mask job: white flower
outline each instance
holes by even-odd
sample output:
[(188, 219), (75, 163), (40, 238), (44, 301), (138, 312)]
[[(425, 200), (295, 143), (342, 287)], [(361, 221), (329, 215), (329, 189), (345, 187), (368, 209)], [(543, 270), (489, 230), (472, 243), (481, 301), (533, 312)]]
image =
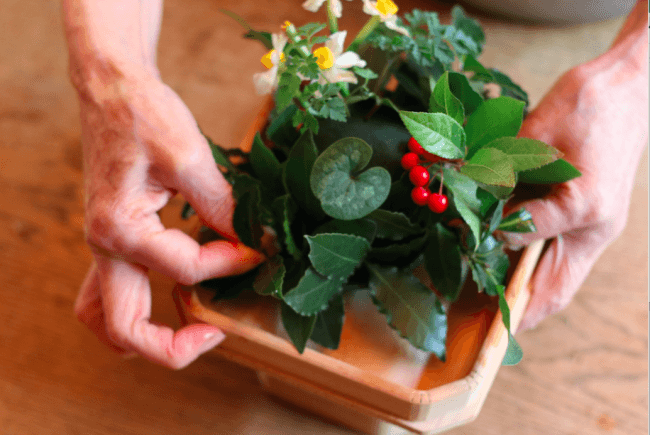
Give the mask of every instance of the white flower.
[(364, 4), (363, 12), (373, 16), (379, 16), (381, 20), (388, 28), (404, 35), (409, 36), (408, 30), (397, 25), (397, 17), (396, 13), (398, 8), (392, 0), (379, 0), (375, 1), (367, 0), (363, 0)]
[(262, 95), (271, 93), (276, 87), (278, 83), (278, 69), (280, 64), (284, 59), (284, 55), (283, 50), (287, 42), (286, 36), (282, 34), (272, 34), (272, 43), (273, 49), (267, 53), (261, 58), (261, 62), (268, 68), (267, 72), (254, 74), (253, 78), (255, 87), (257, 93)]
[[(304, 9), (313, 12), (317, 12), (322, 5), (326, 0), (306, 0), (302, 5)], [(342, 12), (342, 5), (341, 0), (331, 0), (330, 7), (332, 12), (337, 18), (341, 18)]]
[[(318, 59), (318, 63), (322, 70), (321, 73), (323, 77), (320, 81), (322, 83), (328, 82), (333, 83), (340, 82), (357, 83), (357, 79), (354, 73), (346, 70), (355, 66), (362, 68), (366, 66), (366, 62), (361, 59), (357, 53), (353, 52), (347, 52), (343, 53), (344, 41), (348, 31), (340, 31), (331, 35), (325, 43), (325, 47), (322, 47), (314, 52)], [(318, 55), (319, 49), (322, 55)]]

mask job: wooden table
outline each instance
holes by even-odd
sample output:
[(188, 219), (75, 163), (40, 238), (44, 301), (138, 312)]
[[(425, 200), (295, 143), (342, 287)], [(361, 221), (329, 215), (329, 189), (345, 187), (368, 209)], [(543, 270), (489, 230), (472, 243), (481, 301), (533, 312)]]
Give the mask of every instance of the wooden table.
[[(83, 238), (82, 167), (77, 103), (66, 74), (67, 57), (63, 39), (58, 1), (0, 0), (0, 225), (0, 281), (2, 288), (0, 343), (0, 435), (47, 434), (344, 434), (352, 432), (284, 406), (263, 394), (254, 373), (208, 354), (182, 371), (173, 372), (139, 359), (123, 360), (104, 347), (73, 317), (73, 300), (92, 258)], [(518, 338), (526, 353), (522, 364), (501, 370), (478, 420), (450, 434), (647, 434), (647, 340), (648, 180), (646, 152), (637, 178), (627, 230), (603, 255), (571, 306)], [(236, 11), (256, 26), (277, 31), (285, 18), (300, 24), (314, 18), (293, 0), (271, 2), (199, 0), (167, 0), (160, 46), (160, 67), (164, 80), (182, 96), (206, 132), (223, 145), (237, 144), (257, 103), (251, 79), (264, 50), (255, 43), (240, 39), (241, 28), (217, 11), (221, 6)], [(482, 59), (484, 64), (502, 69), (529, 90), (534, 105), (561, 72), (607, 49), (622, 20), (565, 28), (542, 27), (501, 22), (479, 15), (487, 31), (488, 46)], [(153, 273), (154, 319), (178, 325), (170, 295), (173, 282)], [(404, 11), (415, 5), (447, 12), (451, 5), (411, 1), (400, 2)], [(176, 197), (162, 218), (173, 223), (182, 200)], [(341, 27), (357, 30), (363, 17), (346, 16)], [(360, 4), (344, 3), (344, 10), (360, 8)]]

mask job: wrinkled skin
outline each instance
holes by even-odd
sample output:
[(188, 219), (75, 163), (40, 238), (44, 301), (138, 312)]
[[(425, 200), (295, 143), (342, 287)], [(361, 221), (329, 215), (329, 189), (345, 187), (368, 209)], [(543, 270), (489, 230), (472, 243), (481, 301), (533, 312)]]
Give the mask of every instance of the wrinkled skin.
[[(223, 340), (223, 334), (215, 327), (203, 324), (189, 325), (175, 333), (171, 328), (150, 323), (151, 295), (147, 271), (152, 268), (184, 284), (192, 284), (208, 278), (243, 273), (263, 260), (263, 255), (238, 242), (232, 223), (234, 204), (230, 185), (224, 179), (213, 160), (208, 144), (201, 134), (191, 114), (175, 93), (153, 75), (124, 75), (108, 64), (95, 69), (101, 72), (91, 80), (104, 81), (104, 86), (91, 86), (104, 92), (80, 92), (85, 171), (86, 215), (86, 238), (93, 251), (95, 262), (83, 283), (75, 305), (76, 315), (104, 342), (119, 353), (135, 353), (157, 363), (173, 368), (181, 368)], [(165, 229), (157, 213), (177, 191), (184, 195), (206, 224), (228, 239), (200, 246), (191, 237), (176, 229)]]
[(507, 212), (523, 206), (532, 214), (538, 233), (522, 235), (504, 234), (514, 245), (525, 245), (538, 238), (553, 239), (540, 260), (532, 281), (532, 297), (519, 329), (523, 330), (533, 328), (546, 317), (564, 308), (572, 299), (600, 255), (611, 242), (620, 235), (626, 223), (636, 170), (648, 140), (648, 50), (646, 37), (647, 20), (641, 1), (633, 12), (611, 50), (597, 59), (573, 69), (561, 77), (523, 124), (519, 136), (541, 140), (563, 151), (565, 159), (573, 164), (582, 172), (582, 176), (568, 182), (553, 186), (551, 192), (542, 199), (509, 204)]

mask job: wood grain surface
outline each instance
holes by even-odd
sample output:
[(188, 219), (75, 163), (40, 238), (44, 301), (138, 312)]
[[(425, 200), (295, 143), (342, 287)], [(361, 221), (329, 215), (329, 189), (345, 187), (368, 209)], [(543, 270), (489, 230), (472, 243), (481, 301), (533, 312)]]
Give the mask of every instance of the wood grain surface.
[[(73, 315), (73, 300), (92, 258), (83, 237), (82, 165), (77, 101), (66, 74), (67, 62), (58, 1), (0, 0), (0, 226), (0, 282), (2, 286), (0, 310), (0, 435), (45, 434), (349, 434), (353, 432), (296, 410), (264, 395), (254, 373), (208, 353), (183, 371), (173, 372), (139, 359), (124, 360), (108, 351)], [(647, 296), (648, 274), (648, 163), (646, 150), (637, 176), (628, 225), (622, 236), (606, 250), (569, 308), (543, 322), (538, 328), (517, 336), (526, 354), (521, 365), (501, 369), (477, 421), (448, 433), (456, 435), (599, 434), (641, 435), (648, 432), (648, 315)], [(217, 12), (221, 7), (236, 11), (254, 26), (277, 31), (285, 18), (300, 24), (315, 17), (300, 8), (300, 1), (166, 0), (158, 60), (164, 80), (183, 97), (204, 130), (225, 147), (237, 144), (260, 100), (254, 93), (251, 75), (262, 69), (258, 61), (264, 50), (254, 42), (242, 40), (239, 25)], [(576, 27), (544, 27), (499, 21), (472, 11), (484, 24), (488, 38), (483, 63), (506, 71), (530, 92), (533, 105), (564, 71), (605, 51), (622, 23), (622, 19)], [(155, 320), (179, 326), (170, 294), (173, 282), (152, 272)], [(356, 32), (364, 19), (357, 1), (344, 4), (344, 10), (356, 9), (356, 15), (348, 14), (340, 25)], [(452, 4), (412, 0), (399, 2), (403, 10), (417, 6), (441, 11), (446, 17)], [(163, 221), (175, 226), (182, 198), (175, 198), (162, 213)]]

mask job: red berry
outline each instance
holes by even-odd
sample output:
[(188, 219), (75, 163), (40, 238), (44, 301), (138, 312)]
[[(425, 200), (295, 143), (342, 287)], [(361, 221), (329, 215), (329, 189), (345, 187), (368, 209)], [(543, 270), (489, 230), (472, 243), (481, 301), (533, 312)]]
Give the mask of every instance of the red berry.
[(434, 154), (430, 153), (426, 151), (423, 151), (422, 157), (426, 160), (430, 162), (435, 163), (441, 160), (443, 159), (441, 157)]
[(408, 152), (410, 153), (407, 153), (402, 157), (401, 162), (402, 167), (406, 170), (410, 170), (418, 164), (420, 160), (418, 155), (412, 152)]
[(411, 137), (408, 142), (408, 149), (412, 152), (418, 155), (420, 155), (424, 153), (425, 152), (422, 146), (412, 137)]
[(409, 174), (409, 178), (412, 183), (416, 186), (426, 186), (429, 182), (429, 174), (426, 168), (422, 167), (424, 166), (417, 165), (410, 170)]
[(429, 197), (430, 193), (426, 188), (422, 187), (415, 187), (411, 193), (411, 197), (413, 201), (416, 205), (422, 206), (426, 205)]
[(438, 193), (434, 193), (428, 196), (428, 206), (430, 210), (436, 213), (443, 213), (448, 207), (448, 200), (447, 196)]

